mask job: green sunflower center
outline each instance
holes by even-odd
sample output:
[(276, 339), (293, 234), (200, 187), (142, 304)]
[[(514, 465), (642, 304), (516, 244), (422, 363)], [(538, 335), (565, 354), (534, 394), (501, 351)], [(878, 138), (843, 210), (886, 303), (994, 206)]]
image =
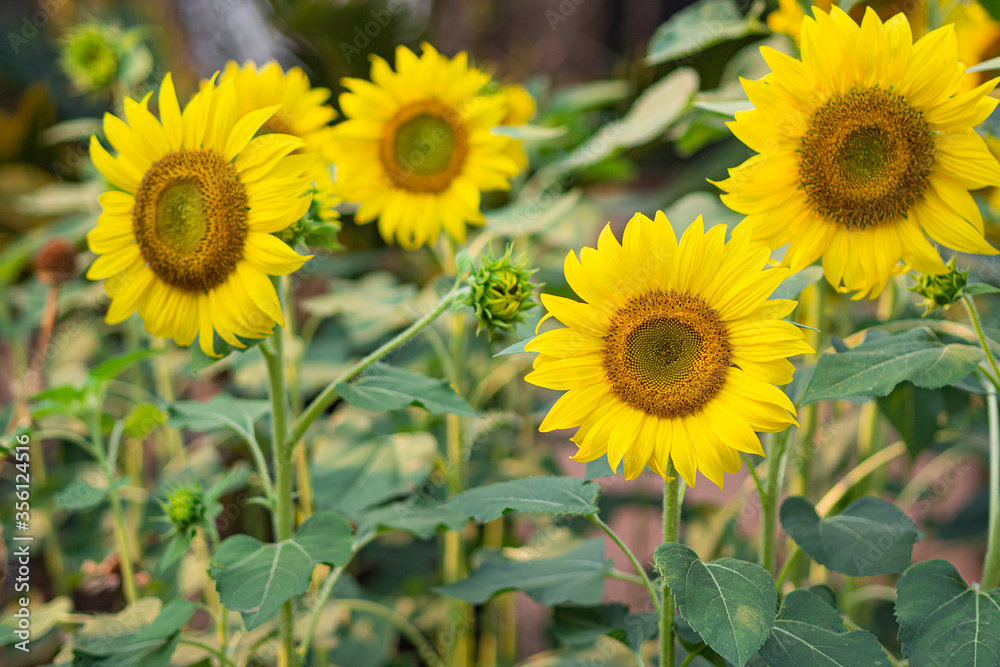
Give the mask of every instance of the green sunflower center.
[(386, 174), (396, 187), (414, 192), (442, 192), (463, 169), (468, 151), (466, 128), (457, 111), (433, 100), (413, 104), (403, 109), (386, 125), (382, 141), (380, 155)]
[(799, 176), (809, 202), (818, 213), (850, 229), (864, 229), (905, 216), (926, 190), (934, 163), (934, 139), (929, 126), (920, 111), (909, 105), (904, 98), (888, 90), (876, 88), (856, 89), (834, 97), (812, 114), (800, 147)]
[(632, 299), (616, 312), (606, 333), (603, 361), (612, 390), (629, 405), (648, 414), (666, 418), (680, 417), (698, 412), (724, 385), (732, 354), (725, 327), (714, 310), (699, 297), (673, 291), (654, 290)]
[(210, 290), (225, 281), (241, 258), (247, 231), (247, 194), (234, 166), (216, 152), (207, 150), (182, 150), (169, 153), (152, 165), (144, 176), (136, 193), (133, 215), (133, 229), (142, 256), (156, 276), (168, 284), (192, 292)]

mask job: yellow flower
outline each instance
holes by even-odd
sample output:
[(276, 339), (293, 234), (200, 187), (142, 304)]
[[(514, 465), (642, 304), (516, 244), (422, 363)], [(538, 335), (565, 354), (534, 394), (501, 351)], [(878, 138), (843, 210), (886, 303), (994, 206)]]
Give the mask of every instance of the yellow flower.
[(147, 110), (149, 94), (140, 102), (124, 100), (126, 122), (108, 113), (104, 119), (104, 134), (119, 155), (112, 157), (93, 136), (89, 151), (95, 166), (116, 189), (100, 195), (103, 212), (87, 239), (91, 250), (99, 256), (86, 275), (93, 280), (105, 279), (105, 289), (112, 298), (106, 320), (114, 325), (138, 310), (148, 332), (188, 347), (198, 335), (202, 351), (216, 357), (213, 345), (214, 331), (233, 347), (246, 347), (237, 337), (260, 338), (271, 334), (275, 323), (283, 325), (281, 307), (268, 275), (285, 275), (298, 269), (309, 257), (299, 255), (273, 235), (301, 217), (310, 206), (308, 169), (310, 157), (288, 155), (305, 144), (301, 139), (283, 134), (254, 135), (279, 107), (266, 107), (244, 115), (238, 115), (236, 93), (231, 83), (216, 87), (213, 79), (180, 110), (170, 74), (166, 74), (159, 93), (160, 121)]
[(311, 86), (308, 78), (301, 68), (293, 67), (286, 72), (275, 62), (270, 62), (259, 69), (255, 63), (249, 61), (242, 66), (229, 60), (219, 78), (220, 83), (232, 82), (236, 91), (239, 115), (267, 106), (280, 105), (279, 109), (261, 128), (259, 133), (278, 133), (291, 135), (302, 139), (306, 144), (295, 153), (315, 155), (316, 159), (310, 170), (316, 190), (315, 198), (320, 205), (320, 214), (325, 220), (339, 217), (334, 207), (340, 200), (334, 195), (330, 169), (332, 158), (333, 127), (329, 124), (337, 114), (328, 103), (331, 93), (329, 89)]
[(455, 241), (465, 241), (466, 225), (485, 223), (479, 208), (481, 191), (509, 189), (509, 179), (520, 171), (517, 163), (507, 152), (513, 140), (492, 134), (491, 129), (501, 124), (508, 112), (506, 96), (479, 94), (490, 77), (469, 65), (465, 52), (451, 59), (441, 56), (427, 43), (420, 58), (402, 45), (396, 49), (396, 72), (382, 58), (373, 58), (370, 81), (346, 78), (343, 85), (350, 90), (339, 98), (347, 120), (335, 126), (334, 158), (337, 165), (336, 185), (339, 193), (348, 200), (362, 202), (354, 218), (361, 224), (377, 219), (380, 233), (387, 242), (395, 241), (408, 250), (436, 242), (443, 228)]
[[(537, 107), (535, 100), (524, 87), (516, 84), (512, 84), (501, 87), (498, 94), (504, 97), (506, 105), (506, 114), (501, 123), (506, 126), (514, 126), (523, 125), (529, 122), (535, 114)], [(528, 168), (528, 159), (521, 143), (516, 141), (510, 141), (506, 151), (509, 157), (514, 160), (520, 171)]]
[[(877, 3), (874, 8), (882, 19), (895, 15), (901, 9), (907, 15), (914, 38), (920, 38), (928, 32), (928, 14), (946, 12), (941, 25), (954, 24), (958, 47), (958, 59), (970, 66), (1000, 55), (1000, 22), (995, 21), (981, 5), (973, 1), (957, 2), (950, 0), (919, 0), (914, 3), (902, 3), (898, 8), (896, 3)], [(800, 35), (800, 27), (805, 14), (799, 0), (778, 0), (779, 8), (768, 15), (767, 22), (772, 31), (790, 35), (798, 42)], [(964, 77), (960, 91), (965, 92), (971, 90), (988, 79), (988, 72), (980, 72)], [(835, 3), (829, 0), (819, 0), (813, 5), (828, 13)], [(860, 20), (865, 10), (861, 4), (855, 4), (850, 12), (856, 20)]]
[(741, 468), (740, 451), (764, 455), (755, 431), (779, 431), (795, 423), (793, 403), (774, 385), (791, 382), (794, 368), (786, 357), (812, 351), (797, 326), (780, 319), (795, 309), (795, 300), (765, 300), (789, 272), (783, 268), (763, 270), (770, 254), (765, 247), (752, 247), (745, 229), (725, 244), (726, 226), (718, 225), (705, 234), (700, 215), (678, 242), (665, 214), (658, 212), (654, 220), (637, 213), (627, 225), (620, 245), (608, 225), (599, 237), (597, 249), (583, 248), (579, 260), (571, 250), (565, 261), (565, 279), (584, 303), (547, 294), (540, 297), (549, 314), (567, 326), (537, 335), (524, 349), (538, 353), (528, 383), (565, 392), (541, 423), (540, 431), (580, 427), (573, 439), (580, 449), (573, 459), (590, 462), (606, 455), (614, 470), (624, 461), (624, 476), (634, 480), (647, 465), (666, 478), (669, 459), (686, 482), (693, 486), (697, 470), (721, 487), (724, 472), (734, 473)]
[(783, 260), (795, 273), (822, 256), (827, 281), (841, 291), (877, 297), (902, 260), (921, 273), (939, 274), (947, 271), (938, 253), (925, 236), (962, 253), (997, 254), (984, 237), (980, 210), (967, 190), (1000, 184), (1000, 165), (973, 129), (993, 111), (998, 101), (987, 96), (997, 80), (959, 94), (966, 68), (958, 59), (954, 28), (946, 25), (913, 44), (907, 19), (900, 14), (883, 24), (869, 8), (860, 27), (837, 7), (829, 15), (817, 10), (815, 19), (807, 18), (802, 25), (802, 62), (763, 46), (761, 52), (773, 72), (756, 81), (742, 81), (754, 109), (737, 113), (730, 127), (738, 138), (759, 154), (729, 172), (730, 178), (718, 184), (728, 207), (747, 216), (741, 225), (752, 230), (753, 241), (775, 248), (789, 244)]

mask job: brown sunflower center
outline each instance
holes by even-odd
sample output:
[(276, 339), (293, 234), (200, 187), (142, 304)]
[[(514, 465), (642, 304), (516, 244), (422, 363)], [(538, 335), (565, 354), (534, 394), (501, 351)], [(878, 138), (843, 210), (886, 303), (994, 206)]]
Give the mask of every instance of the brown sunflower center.
[(247, 231), (247, 195), (235, 167), (216, 152), (207, 150), (181, 150), (169, 153), (152, 165), (144, 176), (136, 193), (133, 215), (133, 229), (142, 256), (156, 276), (170, 285), (189, 291), (204, 291), (215, 287), (224, 282), (241, 258)]
[(388, 177), (396, 187), (414, 192), (426, 192), (437, 193), (445, 190), (462, 170), (468, 153), (467, 130), (457, 111), (435, 101), (426, 101), (413, 104), (403, 109), (386, 125), (381, 142), (380, 157)]
[(903, 97), (886, 89), (875, 88), (855, 89), (832, 98), (812, 115), (800, 147), (799, 176), (809, 202), (815, 211), (849, 229), (863, 229), (904, 216), (922, 196), (927, 187), (934, 162), (934, 139), (929, 126), (920, 111), (909, 105)]
[(666, 292), (657, 289), (633, 298), (615, 313), (604, 339), (603, 360), (609, 382), (615, 394), (631, 406), (648, 414), (668, 418), (693, 414), (700, 410), (724, 385), (732, 354), (725, 327), (714, 310), (699, 297), (671, 290)]

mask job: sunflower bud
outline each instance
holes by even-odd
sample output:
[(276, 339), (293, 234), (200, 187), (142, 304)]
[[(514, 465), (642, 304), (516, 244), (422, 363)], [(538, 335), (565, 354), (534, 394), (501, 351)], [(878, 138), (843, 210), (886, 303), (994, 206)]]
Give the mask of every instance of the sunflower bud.
[(491, 337), (496, 329), (513, 330), (515, 325), (523, 319), (523, 313), (535, 305), (531, 299), (532, 289), (536, 286), (529, 281), (535, 270), (528, 270), (523, 261), (513, 261), (512, 256), (513, 247), (509, 245), (504, 255), (498, 258), (488, 254), (480, 258), (479, 265), (470, 273), (467, 282), (471, 289), (468, 299), (479, 321), (477, 332), (485, 326)]
[(82, 93), (94, 93), (108, 88), (118, 77), (123, 58), (121, 43), (122, 34), (119, 28), (93, 23), (87, 23), (74, 27), (67, 35), (62, 46), (61, 65), (74, 87)]
[(203, 525), (206, 519), (205, 500), (202, 490), (195, 486), (180, 485), (169, 490), (167, 494), (166, 502), (162, 502), (161, 505), (169, 521), (174, 527), (178, 533), (190, 536), (197, 527)]
[(955, 259), (954, 257), (947, 263), (948, 273), (936, 275), (930, 274), (919, 274), (916, 285), (909, 289), (926, 298), (922, 303), (925, 307), (924, 316), (937, 307), (948, 308), (960, 300), (967, 285), (968, 271), (957, 271)]
[(65, 238), (57, 236), (44, 243), (34, 258), (34, 265), (37, 279), (40, 283), (50, 285), (60, 284), (73, 278), (76, 272), (76, 259), (77, 253), (73, 244)]

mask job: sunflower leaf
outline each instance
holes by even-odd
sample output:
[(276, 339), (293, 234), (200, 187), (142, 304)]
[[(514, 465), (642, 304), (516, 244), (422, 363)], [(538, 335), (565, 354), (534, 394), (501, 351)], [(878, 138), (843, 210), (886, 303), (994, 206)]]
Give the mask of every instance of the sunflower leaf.
[(496, 520), (508, 511), (515, 511), (562, 515), (591, 515), (599, 512), (596, 504), (599, 488), (598, 484), (573, 477), (533, 477), (472, 488), (460, 493), (444, 504), (444, 508), (460, 511), (482, 522)]
[(895, 612), (900, 628), (899, 637), (902, 643), (903, 653), (909, 660), (910, 667), (966, 667), (970, 665), (998, 665), (997, 658), (1000, 653), (1000, 588), (988, 591), (966, 584), (952, 564), (942, 560), (932, 560), (916, 564), (907, 569), (897, 584), (898, 595)]
[(866, 631), (858, 630), (849, 632), (839, 614), (818, 596), (807, 590), (800, 589), (791, 592), (783, 600), (769, 637), (755, 658), (770, 667), (829, 667), (835, 665), (846, 667), (872, 667), (889, 666), (889, 660), (876, 638)]
[(319, 564), (342, 565), (350, 558), (353, 538), (349, 525), (345, 519), (331, 512), (320, 512), (309, 518), (290, 539), (275, 543), (264, 543), (248, 535), (238, 534), (224, 540), (219, 546), (212, 559), (209, 572), (215, 583), (221, 601), (228, 609), (240, 612), (248, 630), (258, 626), (276, 614), (284, 602), (305, 592), (309, 588), (313, 567)]
[(745, 18), (738, 5), (731, 0), (702, 0), (676, 13), (658, 28), (650, 40), (645, 63), (652, 65), (691, 56), (721, 42), (740, 38), (762, 30), (757, 19), (761, 10), (755, 5)]
[(818, 563), (834, 571), (852, 576), (870, 576), (903, 572), (911, 563), (913, 544), (923, 538), (923, 534), (901, 510), (890, 503), (874, 497), (863, 497), (850, 504), (839, 515), (822, 520), (808, 499), (796, 496), (785, 499), (780, 511), (782, 527), (809, 556)]
[(801, 400), (801, 406), (822, 400), (887, 396), (897, 384), (907, 380), (918, 386), (930, 389), (955, 384), (971, 374), (984, 359), (982, 349), (970, 345), (957, 343), (944, 344), (927, 327), (920, 327), (898, 334), (870, 333), (860, 345), (848, 350), (821, 356)]
[(541, 604), (548, 605), (567, 603), (583, 605), (594, 605), (600, 603), (603, 593), (604, 579), (612, 570), (614, 561), (604, 558), (604, 541), (600, 539), (591, 539), (557, 557), (520, 561), (508, 560), (498, 555), (487, 555), (480, 566), (466, 578), (434, 589), (438, 593), (478, 604), (484, 602), (500, 592), (511, 590), (521, 590)]
[(363, 409), (375, 411), (395, 410), (414, 405), (422, 407), (437, 415), (448, 413), (474, 418), (479, 414), (460, 396), (453, 391), (447, 381), (430, 378), (408, 370), (384, 365), (375, 365), (361, 378), (351, 383), (341, 382), (335, 388), (344, 400)]
[(775, 616), (776, 592), (773, 580), (767, 570), (757, 564), (730, 558), (721, 558), (706, 564), (688, 547), (678, 543), (667, 543), (658, 547), (654, 556), (654, 567), (667, 581), (676, 599), (681, 615), (712, 649), (738, 667), (743, 667), (761, 647), (770, 635)]

